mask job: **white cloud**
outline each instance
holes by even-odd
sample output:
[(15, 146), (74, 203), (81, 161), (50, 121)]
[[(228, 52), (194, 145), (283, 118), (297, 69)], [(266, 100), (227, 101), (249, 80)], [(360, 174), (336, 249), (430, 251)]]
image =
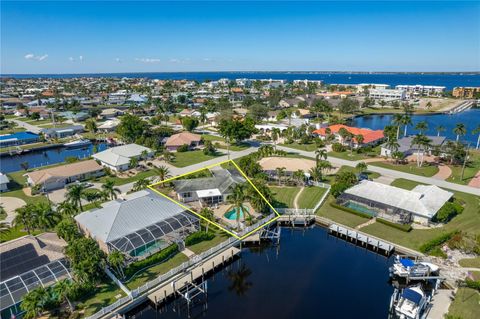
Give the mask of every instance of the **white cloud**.
[(119, 58), (117, 58), (114, 60), (118, 63), (121, 63), (123, 61)]
[(160, 62), (160, 59), (154, 58), (135, 58), (135, 62), (136, 61), (144, 63), (156, 63)]
[(83, 62), (81, 61), (83, 61), (83, 57), (81, 54), (79, 57), (79, 61)]
[(76, 60), (72, 57), (69, 57), (68, 60), (72, 62)]
[(34, 60), (41, 61), (45, 60), (48, 56), (48, 54), (45, 54), (41, 56), (37, 56), (31, 53), (24, 55), (24, 57), (25, 59), (30, 60)]

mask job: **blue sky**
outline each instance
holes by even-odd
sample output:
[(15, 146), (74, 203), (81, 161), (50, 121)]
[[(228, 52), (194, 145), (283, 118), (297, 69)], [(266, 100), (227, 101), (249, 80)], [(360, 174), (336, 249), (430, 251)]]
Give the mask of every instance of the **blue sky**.
[(437, 2), (262, 2), (127, 2), (77, 2), (69, 1), (49, 2), (1, 1), (1, 73), (75, 73), (189, 71), (294, 70), (387, 71), (480, 71), (480, 4), (476, 2), (441, 1)]

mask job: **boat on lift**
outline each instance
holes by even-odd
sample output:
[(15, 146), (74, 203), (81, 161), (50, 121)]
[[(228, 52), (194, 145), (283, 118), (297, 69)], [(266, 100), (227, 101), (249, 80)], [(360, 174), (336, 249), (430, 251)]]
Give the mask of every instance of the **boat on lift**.
[(427, 262), (415, 262), (412, 260), (407, 258), (403, 258), (397, 255), (395, 258), (394, 264), (390, 267), (390, 276), (393, 277), (415, 277), (413, 278), (432, 276), (438, 275), (439, 271), (439, 267), (437, 265)]
[(394, 307), (394, 311), (397, 318), (404, 319), (419, 319), (424, 318), (426, 314), (426, 310), (428, 306), (430, 297), (424, 292), (420, 284), (415, 286), (411, 286), (403, 289), (396, 297), (397, 299), (393, 301)]
[(92, 143), (90, 140), (86, 139), (79, 139), (71, 142), (65, 143), (64, 144), (65, 147), (70, 148), (81, 147), (89, 145)]

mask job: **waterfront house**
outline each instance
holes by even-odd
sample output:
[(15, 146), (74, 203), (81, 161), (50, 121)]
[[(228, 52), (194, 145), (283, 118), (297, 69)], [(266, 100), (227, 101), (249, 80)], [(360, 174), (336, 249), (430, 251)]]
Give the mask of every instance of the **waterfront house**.
[(66, 112), (60, 112), (59, 115), (60, 116), (68, 120), (70, 120), (74, 122), (78, 122), (83, 121), (91, 117), (90, 116), (88, 113), (82, 111), (78, 112), (64, 111)]
[[(352, 140), (353, 144), (353, 147), (356, 148), (368, 145), (375, 145), (382, 141), (384, 138), (383, 130), (373, 130), (361, 128), (352, 127), (341, 124), (337, 124), (327, 127), (318, 129), (313, 131), (312, 133), (319, 136), (320, 138), (325, 139), (329, 134), (333, 134), (336, 141), (345, 145), (349, 145), (350, 140), (342, 137), (340, 133), (343, 128), (353, 136)], [(363, 136), (363, 140), (360, 144), (355, 137), (359, 135)]]
[(25, 174), (29, 186), (34, 187), (38, 186), (42, 191), (49, 191), (65, 187), (69, 183), (75, 182), (97, 177), (104, 175), (103, 167), (98, 164), (95, 160), (87, 160), (59, 166), (29, 172)]
[(209, 206), (225, 202), (227, 201), (227, 197), (231, 194), (231, 190), (235, 184), (244, 183), (245, 179), (241, 176), (239, 172), (235, 170), (220, 169), (211, 170), (212, 177), (206, 177), (187, 179), (178, 179), (173, 181), (174, 189), (178, 200), (186, 203), (199, 201), (200, 206)]
[[(404, 154), (404, 156), (408, 156), (414, 154), (416, 154), (419, 150), (416, 145), (412, 145), (412, 141), (415, 136), (407, 136), (396, 141), (400, 145), (396, 151), (400, 152)], [(441, 147), (444, 143), (446, 139), (444, 136), (426, 136), (431, 142), (431, 147), (430, 147), (422, 151), (427, 155), (431, 155), (433, 149)], [(382, 144), (381, 149), (380, 156), (391, 157), (392, 153), (391, 149), (387, 148), (386, 144)]]
[(42, 129), (41, 131), (47, 139), (62, 138), (68, 137), (80, 133), (84, 131), (84, 127), (81, 125), (74, 125), (70, 126), (61, 128), (52, 128)]
[(39, 135), (28, 131), (26, 132), (19, 132), (11, 134), (0, 135), (0, 147), (4, 147), (17, 146), (21, 145), (34, 143), (39, 142)]
[(0, 172), (0, 192), (3, 192), (8, 191), (8, 184), (10, 181), (7, 175), (4, 174)]
[(199, 229), (199, 220), (179, 205), (150, 190), (143, 190), (125, 196), (125, 198), (117, 199), (103, 204), (101, 208), (90, 210), (75, 216), (80, 229), (88, 236), (97, 241), (101, 249), (105, 252), (120, 251), (131, 259), (139, 259), (144, 258), (176, 242), (183, 241), (187, 235)]
[(66, 246), (66, 242), (58, 237), (55, 233), (50, 233), (46, 232), (36, 236), (28, 235), (0, 244), (0, 309), (2, 318), (13, 318), (23, 312), (20, 307), (20, 304), (26, 294), (38, 287), (48, 287), (65, 278), (72, 278), (67, 260), (62, 252)]
[(154, 153), (152, 149), (139, 145), (135, 144), (128, 144), (119, 146), (107, 149), (107, 150), (92, 155), (92, 157), (100, 162), (102, 166), (107, 167), (112, 170), (117, 171), (122, 171), (126, 170), (130, 168), (130, 162), (131, 158), (144, 159), (153, 157)]
[(188, 132), (183, 132), (181, 133), (175, 134), (171, 136), (166, 140), (165, 147), (170, 151), (175, 151), (181, 146), (186, 145), (191, 149), (192, 149), (199, 146), (201, 142), (201, 136), (197, 134), (195, 134)]
[(414, 222), (427, 225), (437, 213), (444, 204), (452, 198), (453, 193), (444, 190), (434, 185), (418, 185), (411, 190), (408, 190), (367, 180), (364, 180), (348, 189), (340, 196), (338, 200), (340, 204), (355, 210), (362, 212), (371, 212), (372, 215), (388, 219), (394, 222), (405, 223)]

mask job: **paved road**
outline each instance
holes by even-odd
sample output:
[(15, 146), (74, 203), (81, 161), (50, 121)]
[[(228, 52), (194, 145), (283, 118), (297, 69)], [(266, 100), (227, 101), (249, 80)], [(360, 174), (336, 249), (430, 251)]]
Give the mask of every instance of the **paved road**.
[(29, 131), (39, 134), (42, 129), (41, 127), (33, 125), (29, 123), (24, 122), (19, 120), (13, 119), (8, 120), (11, 121), (15, 123), (20, 127), (22, 127)]
[[(415, 181), (420, 183), (436, 185), (437, 186), (450, 189), (456, 191), (458, 191), (480, 196), (480, 189), (464, 185), (456, 184), (428, 177), (421, 176), (403, 172), (393, 170), (375, 166), (368, 165), (368, 170), (374, 172), (380, 173), (382, 175), (393, 178), (402, 178)], [(354, 167), (361, 161), (351, 161), (337, 158), (333, 157), (328, 157), (328, 161), (329, 161), (334, 165), (340, 166), (344, 165)], [(291, 152), (295, 152), (303, 156), (315, 158), (315, 153), (311, 152), (303, 151), (290, 148), (283, 146), (277, 146), (277, 148), (286, 151)]]

